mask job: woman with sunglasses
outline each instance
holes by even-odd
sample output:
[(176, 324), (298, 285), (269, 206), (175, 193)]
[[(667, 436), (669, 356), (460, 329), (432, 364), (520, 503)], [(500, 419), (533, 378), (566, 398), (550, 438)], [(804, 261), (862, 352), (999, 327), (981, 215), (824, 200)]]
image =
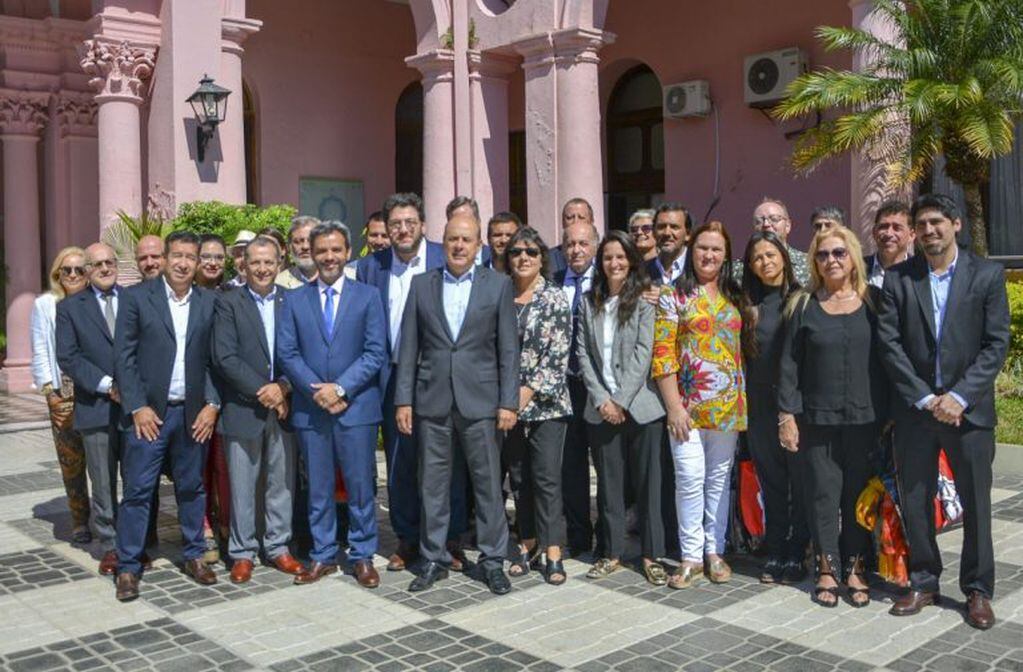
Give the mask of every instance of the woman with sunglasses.
[(670, 445), (675, 469), (676, 501), (682, 562), (668, 583), (674, 589), (688, 588), (703, 577), (704, 570), (712, 582), (723, 583), (731, 578), (731, 569), (723, 558), (730, 509), (729, 482), (739, 432), (746, 429), (747, 420), (742, 345), (750, 340), (744, 333), (751, 325), (745, 299), (732, 277), (731, 245), (723, 224), (715, 221), (702, 225), (693, 233), (682, 276), (675, 283), (662, 286), (657, 311), (652, 369), (667, 410)]
[(778, 364), (784, 339), (783, 308), (793, 292), (800, 289), (785, 244), (772, 231), (755, 231), (749, 240), (744, 253), (742, 287), (750, 304), (754, 327), (746, 363), (748, 411), (748, 427), (746, 443), (755, 465), (763, 496), (766, 531), (765, 538), (767, 557), (760, 576), (762, 583), (798, 583), (806, 577), (805, 552), (810, 538), (804, 514), (802, 482), (797, 473), (796, 456), (782, 447), (778, 440)]
[(649, 283), (643, 260), (628, 234), (611, 230), (597, 248), (593, 286), (582, 302), (576, 348), (587, 396), (584, 414), (597, 475), (597, 490), (599, 545), (603, 552), (586, 576), (598, 580), (619, 569), (626, 544), (625, 504), (627, 476), (630, 480), (636, 504), (641, 543), (642, 569), (648, 582), (662, 587), (667, 581), (667, 574), (657, 559), (665, 555), (664, 527), (661, 517), (661, 444), (664, 410), (650, 377), (655, 308), (641, 298)]
[(562, 585), (567, 577), (562, 560), (562, 549), (566, 535), (566, 523), (563, 510), (561, 483), (562, 453), (568, 418), (572, 411), (565, 375), (571, 340), (571, 310), (564, 290), (547, 280), (549, 264), (548, 248), (536, 230), (526, 227), (515, 233), (508, 242), (505, 252), (505, 266), (513, 280), (520, 342), (520, 385), (518, 422), (507, 437), (502, 450), (516, 509), (515, 525), (519, 541), (518, 556), (513, 559), (509, 572), (510, 576), (523, 576), (529, 572), (531, 563), (539, 558), (541, 550), (546, 554), (545, 579), (551, 585)]
[(31, 368), (34, 387), (44, 395), (48, 405), (52, 432), (72, 520), (72, 541), (83, 544), (91, 542), (92, 536), (89, 528), (90, 506), (86, 476), (85, 452), (81, 435), (73, 429), (74, 394), (71, 378), (62, 373), (57, 363), (55, 322), (57, 303), (65, 298), (85, 289), (88, 285), (85, 251), (77, 247), (66, 247), (58, 252), (51, 266), (49, 277), (50, 290), (36, 298), (31, 316), (32, 355)]
[(652, 209), (640, 209), (633, 213), (629, 220), (628, 229), (632, 240), (643, 261), (646, 262), (656, 258), (658, 254), (653, 224), (655, 213)]
[(863, 608), (870, 601), (863, 559), (871, 542), (870, 533), (856, 522), (856, 501), (872, 474), (868, 457), (878, 437), (886, 380), (877, 357), (874, 288), (867, 284), (860, 245), (854, 232), (836, 224), (815, 234), (808, 255), (812, 261), (809, 288), (793, 296), (786, 307), (786, 329), (780, 362), (778, 432), (781, 445), (798, 456), (799, 468), (806, 489), (807, 515), (816, 555), (816, 585), (811, 599), (825, 607), (837, 606), (839, 580), (845, 578), (850, 605)]

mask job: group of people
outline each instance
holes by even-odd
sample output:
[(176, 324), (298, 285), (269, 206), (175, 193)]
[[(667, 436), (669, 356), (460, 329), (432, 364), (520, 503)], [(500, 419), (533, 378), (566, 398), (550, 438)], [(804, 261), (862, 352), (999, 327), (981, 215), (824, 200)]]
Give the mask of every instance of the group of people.
[[(736, 260), (727, 228), (715, 220), (697, 226), (683, 205), (671, 201), (633, 214), (625, 231), (598, 232), (589, 203), (576, 197), (563, 206), (560, 245), (552, 247), (513, 213), (497, 213), (483, 228), (475, 201), (461, 196), (448, 205), (442, 243), (426, 240), (424, 204), (416, 194), (393, 194), (365, 225), (368, 254), (353, 262), (352, 234), (343, 223), (298, 216), (287, 235), (244, 232), (229, 250), (222, 239), (182, 231), (138, 242), (139, 285), (120, 286), (114, 251), (102, 243), (62, 250), (51, 268), (51, 291), (39, 298), (33, 320), (36, 385), (47, 395), (77, 541), (89, 541), (89, 514), (104, 550), (99, 572), (116, 576), (117, 599), (135, 599), (153, 537), (155, 494), (163, 470), (174, 480), (186, 573), (203, 585), (218, 581), (208, 560), (209, 498), (227, 513), (231, 581), (248, 582), (258, 557), (306, 585), (338, 571), (341, 545), (349, 570), (363, 587), (377, 587), (376, 449), (382, 435), (390, 522), (398, 539), (386, 569), (414, 571), (409, 591), (420, 591), (469, 566), (463, 543), (474, 539), (481, 578), (496, 595), (511, 591), (511, 579), (538, 570), (552, 586), (567, 581), (563, 558), (593, 554), (587, 579), (599, 580), (625, 567), (628, 509), (634, 510), (642, 557), (636, 566), (650, 584), (684, 590), (700, 581), (727, 582), (733, 572), (725, 558), (733, 462), (743, 435), (763, 492), (767, 556), (760, 579), (766, 583), (796, 583), (806, 578), (806, 548), (812, 547), (815, 603), (834, 608), (842, 587), (853, 608), (869, 604), (870, 533), (856, 523), (856, 501), (876, 469), (872, 457), (882, 436), (892, 438), (909, 556), (910, 590), (890, 608), (893, 615), (910, 615), (937, 601), (941, 563), (932, 516), (940, 449), (949, 456), (965, 515), (960, 581), (971, 626), (991, 627), (994, 580), (990, 496), (994, 442), (994, 381), (1008, 350), (1009, 313), (1001, 267), (957, 246), (961, 218), (953, 201), (939, 194), (881, 204), (871, 233), (878, 252), (866, 257), (839, 208), (818, 208), (807, 253), (788, 245), (792, 221), (784, 202), (766, 198), (753, 211), (753, 234)], [(299, 563), (289, 547), (300, 517), (311, 537), (310, 565)], [(339, 540), (335, 495), (342, 481), (347, 503), (347, 533)], [(590, 459), (597, 473), (596, 522), (590, 516)], [(239, 275), (225, 283), (222, 271), (229, 251)]]

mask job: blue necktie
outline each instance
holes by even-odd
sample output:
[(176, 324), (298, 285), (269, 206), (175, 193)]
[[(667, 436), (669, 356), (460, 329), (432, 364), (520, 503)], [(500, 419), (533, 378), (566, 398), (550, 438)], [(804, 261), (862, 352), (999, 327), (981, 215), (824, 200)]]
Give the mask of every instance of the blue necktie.
[(584, 276), (576, 275), (572, 278), (574, 288), (574, 292), (571, 307), (572, 320), (571, 331), (571, 347), (569, 355), (568, 370), (569, 374), (575, 376), (580, 374), (578, 357), (576, 351), (576, 345), (578, 333), (579, 319), (580, 313), (579, 309), (582, 293), (582, 283)]
[(325, 299), (323, 311), (323, 320), (327, 336), (332, 335), (335, 317), (334, 312), (334, 298), (335, 290), (329, 285), (324, 291), (325, 295)]

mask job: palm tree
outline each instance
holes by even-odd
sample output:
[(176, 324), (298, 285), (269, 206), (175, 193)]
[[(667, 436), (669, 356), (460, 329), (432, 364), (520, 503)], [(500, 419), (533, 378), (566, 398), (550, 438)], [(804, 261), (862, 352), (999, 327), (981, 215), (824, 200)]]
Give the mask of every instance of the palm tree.
[(140, 279), (135, 262), (135, 247), (139, 240), (146, 235), (154, 235), (164, 238), (173, 228), (160, 214), (145, 212), (135, 217), (119, 209), (115, 214), (117, 219), (101, 232), (101, 240), (114, 248), (118, 262), (119, 276), (122, 284), (132, 284)]
[(790, 162), (798, 172), (809, 173), (826, 159), (859, 149), (886, 163), (889, 186), (903, 186), (922, 179), (938, 156), (944, 154), (946, 175), (963, 187), (975, 253), (987, 255), (986, 229), (981, 192), (989, 177), (990, 159), (1012, 151), (1014, 126), (1023, 106), (1023, 0), (874, 0), (874, 15), (894, 27), (895, 41), (887, 42), (864, 30), (847, 27), (819, 27), (815, 33), (827, 50), (852, 50), (868, 64), (862, 71), (823, 69), (802, 75), (788, 87), (786, 99), (773, 111), (782, 120), (833, 111), (837, 114), (804, 134), (795, 146)]

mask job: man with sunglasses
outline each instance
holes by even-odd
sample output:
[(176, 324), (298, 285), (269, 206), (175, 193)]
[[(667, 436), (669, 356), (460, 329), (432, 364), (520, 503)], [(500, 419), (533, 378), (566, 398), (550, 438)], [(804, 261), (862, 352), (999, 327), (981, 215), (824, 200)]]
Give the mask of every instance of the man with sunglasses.
[(916, 200), (910, 213), (922, 253), (885, 271), (878, 328), (882, 356), (894, 387), (895, 451), (902, 517), (909, 549), (910, 591), (895, 601), (889, 613), (905, 617), (938, 602), (942, 560), (935, 539), (934, 509), (939, 451), (943, 448), (949, 458), (964, 512), (959, 587), (967, 597), (966, 623), (978, 629), (989, 629), (996, 620), (989, 601), (993, 598), (995, 569), (991, 516), (992, 465), (995, 449), (994, 428), (997, 422), (994, 382), (1004, 363), (1010, 338), (1010, 318), (1003, 267), (958, 247), (956, 237), (962, 225), (957, 205), (945, 195), (923, 195)]
[(118, 424), (120, 417), (120, 394), (114, 379), (114, 332), (120, 287), (117, 283), (118, 273), (116, 255), (111, 247), (103, 243), (95, 243), (86, 249), (86, 265), (89, 287), (59, 302), (56, 309), (56, 353), (59, 366), (74, 382), (74, 400), (73, 428), (81, 433), (86, 456), (86, 467), (91, 485), (91, 517), (103, 554), (98, 568), (101, 575), (113, 575), (117, 566), (115, 520), (118, 464), (122, 450)]

